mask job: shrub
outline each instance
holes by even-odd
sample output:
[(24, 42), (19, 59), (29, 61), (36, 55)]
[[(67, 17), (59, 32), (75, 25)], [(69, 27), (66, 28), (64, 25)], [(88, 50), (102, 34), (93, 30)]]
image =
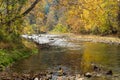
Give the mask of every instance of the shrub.
[(60, 32), (65, 33), (69, 31), (68, 27), (64, 25), (60, 24), (57, 24), (53, 30), (53, 32)]

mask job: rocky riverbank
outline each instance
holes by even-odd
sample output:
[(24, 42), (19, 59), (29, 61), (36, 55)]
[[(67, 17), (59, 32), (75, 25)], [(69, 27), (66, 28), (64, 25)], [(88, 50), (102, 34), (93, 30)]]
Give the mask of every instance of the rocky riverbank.
[(104, 43), (111, 44), (120, 45), (120, 38), (116, 37), (112, 36), (114, 37), (101, 36), (91, 35), (77, 35), (70, 33), (66, 33), (68, 34), (43, 34), (37, 35), (33, 34), (32, 36), (27, 35), (23, 35), (21, 36), (27, 39), (31, 39), (35, 42), (39, 43), (40, 44), (47, 44), (45, 43), (52, 45), (63, 47), (66, 47), (66, 43), (68, 47), (74, 46), (76, 45), (66, 42), (70, 40), (70, 41), (74, 41), (77, 40), (75, 41), (89, 42)]
[(12, 72), (8, 69), (9, 71), (0, 72), (0, 80), (119, 80), (120, 78), (120, 74), (116, 74), (111, 70), (106, 69), (108, 70), (106, 70), (103, 68), (95, 64), (91, 64), (92, 71), (91, 72), (81, 73), (83, 72), (75, 73), (74, 73), (70, 71), (66, 71), (66, 69), (65, 68), (61, 66), (60, 68), (60, 66), (55, 69), (51, 69), (53, 70), (49, 69), (44, 71), (38, 72), (33, 72), (21, 73), (17, 73), (12, 71)]
[(62, 72), (62, 70), (59, 70), (55, 72), (49, 72), (51, 71), (47, 72), (49, 71), (44, 72), (34, 73), (25, 73), (19, 74), (21, 73), (17, 73), (13, 72), (15, 73), (1, 72), (0, 75), (0, 80), (119, 80), (120, 78), (120, 76), (119, 75), (115, 75), (110, 71), (109, 71), (106, 73), (100, 73), (95, 71), (91, 72), (88, 72), (84, 74), (79, 73), (73, 74), (69, 74), (65, 72)]
[(75, 40), (85, 42), (96, 42), (97, 44), (97, 42), (111, 44), (120, 45), (120, 38), (116, 37), (112, 36), (114, 37), (101, 36), (91, 35), (82, 35), (68, 34), (64, 34), (67, 35), (69, 38), (69, 40), (73, 40), (74, 41)]

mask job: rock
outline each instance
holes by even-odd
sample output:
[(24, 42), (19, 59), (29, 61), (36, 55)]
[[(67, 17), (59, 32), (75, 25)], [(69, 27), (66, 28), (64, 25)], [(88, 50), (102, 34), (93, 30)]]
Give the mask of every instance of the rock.
[(52, 40), (51, 41), (55, 39), (51, 38), (48, 40)]
[(80, 74), (76, 74), (76, 76), (75, 80), (84, 80), (84, 79)]
[(56, 72), (58, 72), (58, 76), (62, 76), (63, 74), (63, 69), (60, 67), (58, 71)]
[(100, 68), (98, 66), (94, 65), (93, 68), (94, 71), (100, 71)]
[(52, 76), (52, 80), (57, 80), (57, 77), (59, 76)]
[(93, 63), (91, 64), (93, 68), (93, 71), (98, 72), (102, 71), (101, 70), (101, 67)]
[(100, 77), (104, 74), (96, 72), (92, 72), (92, 76), (95, 77)]
[(112, 70), (110, 70), (105, 74), (107, 75), (111, 75), (112, 77), (113, 73)]
[(39, 78), (35, 77), (34, 80), (39, 80)]
[(11, 80), (11, 77), (5, 77), (3, 78), (1, 79), (3, 80)]
[(84, 78), (77, 78), (79, 79), (75, 79), (78, 80), (84, 80)]
[(73, 44), (75, 43), (68, 42), (68, 40), (62, 36), (58, 35), (46, 34), (45, 35), (41, 34), (41, 36), (33, 34), (34, 35), (22, 35), (22, 37), (27, 39), (31, 40), (37, 44), (41, 45), (44, 44), (42, 45), (49, 44), (48, 46), (53, 46), (66, 47), (78, 47), (78, 45)]
[(76, 76), (72, 75), (70, 75), (66, 77), (67, 79), (68, 80), (75, 80), (76, 78)]
[(3, 72), (2, 71), (1, 76), (7, 76), (9, 74), (7, 72)]
[(88, 72), (84, 74), (85, 77), (90, 78), (92, 77), (92, 74)]
[(52, 79), (52, 75), (49, 74), (47, 75), (46, 76), (48, 80)]
[(62, 76), (58, 76), (57, 80), (63, 80)]
[(80, 78), (82, 76), (80, 74), (76, 74), (76, 78)]

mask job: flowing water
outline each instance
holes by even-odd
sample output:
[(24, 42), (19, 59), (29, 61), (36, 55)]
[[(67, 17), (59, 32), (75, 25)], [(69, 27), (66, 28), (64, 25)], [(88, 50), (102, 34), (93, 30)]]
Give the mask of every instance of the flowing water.
[(59, 68), (57, 67), (62, 67), (64, 70), (70, 74), (75, 73), (82, 73), (89, 72), (93, 69), (91, 69), (91, 64), (93, 64), (93, 63), (103, 68), (107, 71), (107, 70), (111, 70), (114, 72), (112, 73), (119, 74), (120, 72), (120, 46), (116, 45), (105, 44), (101, 43), (81, 42), (79, 42), (75, 41), (71, 43), (73, 43), (78, 45), (80, 45), (75, 48), (74, 47), (70, 48), (65, 47), (63, 48), (59, 47), (55, 47), (55, 46), (48, 49), (40, 49), (38, 54), (30, 56), (30, 57), (23, 60), (17, 62), (12, 66), (11, 70), (15, 72), (25, 73), (30, 72), (40, 72), (48, 70), (56, 70)]

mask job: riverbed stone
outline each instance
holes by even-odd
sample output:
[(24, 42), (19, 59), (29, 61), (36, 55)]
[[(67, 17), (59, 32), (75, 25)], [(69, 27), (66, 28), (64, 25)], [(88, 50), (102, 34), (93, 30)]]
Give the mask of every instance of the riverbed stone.
[(39, 80), (39, 78), (37, 77), (35, 77), (34, 80)]

